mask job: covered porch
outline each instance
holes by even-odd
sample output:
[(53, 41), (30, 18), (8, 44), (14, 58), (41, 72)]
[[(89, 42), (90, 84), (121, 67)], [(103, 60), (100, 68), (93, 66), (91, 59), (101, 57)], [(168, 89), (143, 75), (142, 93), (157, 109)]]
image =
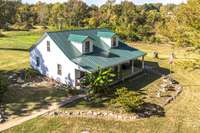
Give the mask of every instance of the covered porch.
[(144, 67), (144, 55), (143, 57), (135, 59), (130, 60), (117, 65), (112, 67), (113, 71), (116, 75), (116, 80), (115, 82), (119, 81), (124, 80), (139, 73), (143, 71)]
[[(114, 74), (116, 75), (114, 80), (113, 84), (117, 83), (131, 77), (140, 73), (144, 70), (144, 56), (140, 57), (136, 59), (132, 59), (121, 63), (113, 66), (110, 66), (110, 68), (112, 68)], [(86, 72), (78, 70), (76, 70), (75, 73), (75, 78), (76, 78), (75, 80), (76, 86), (80, 86), (81, 79), (83, 79)]]

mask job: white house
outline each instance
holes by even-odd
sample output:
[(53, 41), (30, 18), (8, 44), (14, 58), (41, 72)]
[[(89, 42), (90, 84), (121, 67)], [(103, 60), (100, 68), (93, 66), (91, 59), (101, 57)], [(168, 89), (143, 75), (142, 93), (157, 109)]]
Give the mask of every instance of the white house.
[(85, 29), (83, 30), (69, 30), (57, 32), (46, 32), (42, 37), (30, 50), (30, 63), (33, 69), (40, 71), (40, 73), (58, 81), (75, 87), (79, 85), (79, 80), (83, 77), (85, 72), (93, 72), (98, 71), (99, 68), (106, 68), (110, 67), (118, 73), (118, 81), (129, 77), (139, 73), (143, 70), (144, 66), (144, 59), (145, 53), (134, 48), (130, 47), (123, 42), (117, 35), (117, 34), (107, 29)]

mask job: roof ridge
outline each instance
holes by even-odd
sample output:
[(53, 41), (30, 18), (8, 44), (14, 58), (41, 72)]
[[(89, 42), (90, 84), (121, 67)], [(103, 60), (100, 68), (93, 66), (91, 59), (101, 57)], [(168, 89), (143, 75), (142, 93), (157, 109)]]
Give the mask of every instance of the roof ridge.
[(106, 29), (110, 30), (111, 29), (104, 27), (106, 28), (87, 28), (83, 29), (85, 28), (79, 29), (71, 29), (59, 31), (49, 31), (45, 33), (52, 33), (65, 32), (76, 31), (80, 31), (93, 30), (97, 30)]
[(84, 35), (75, 33), (70, 33), (69, 36), (72, 35), (79, 36), (90, 37), (88, 35)]

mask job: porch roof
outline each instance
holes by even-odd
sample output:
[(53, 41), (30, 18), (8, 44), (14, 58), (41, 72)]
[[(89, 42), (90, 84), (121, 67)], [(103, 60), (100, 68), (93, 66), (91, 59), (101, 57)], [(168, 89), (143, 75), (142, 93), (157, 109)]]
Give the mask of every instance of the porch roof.
[(97, 71), (100, 67), (100, 69), (105, 68), (119, 64), (120, 64), (127, 61), (138, 58), (139, 57), (143, 56), (147, 53), (142, 52), (137, 49), (130, 47), (125, 44), (121, 42), (120, 42), (118, 48), (113, 48), (108, 51), (101, 51), (101, 50), (88, 54), (83, 55), (72, 60), (81, 67), (87, 70), (88, 71), (92, 72)]

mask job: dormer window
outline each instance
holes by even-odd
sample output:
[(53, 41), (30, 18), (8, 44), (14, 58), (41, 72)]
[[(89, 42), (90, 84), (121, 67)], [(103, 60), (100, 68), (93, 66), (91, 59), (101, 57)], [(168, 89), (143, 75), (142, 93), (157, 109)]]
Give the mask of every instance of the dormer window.
[(86, 53), (90, 53), (93, 52), (93, 43), (94, 41), (92, 37), (90, 36), (81, 35), (75, 34), (70, 34), (68, 38), (68, 39), (74, 47), (78, 49), (82, 54)]
[(112, 39), (112, 47), (116, 47), (117, 45), (117, 39), (118, 38), (114, 37)]
[(107, 31), (103, 32), (97, 32), (97, 35), (101, 40), (102, 41), (106, 44), (111, 48), (113, 47), (117, 47), (118, 45), (118, 35), (117, 37), (116, 33), (110, 31)]
[(86, 41), (85, 44), (85, 53), (89, 53), (90, 51), (90, 41)]

